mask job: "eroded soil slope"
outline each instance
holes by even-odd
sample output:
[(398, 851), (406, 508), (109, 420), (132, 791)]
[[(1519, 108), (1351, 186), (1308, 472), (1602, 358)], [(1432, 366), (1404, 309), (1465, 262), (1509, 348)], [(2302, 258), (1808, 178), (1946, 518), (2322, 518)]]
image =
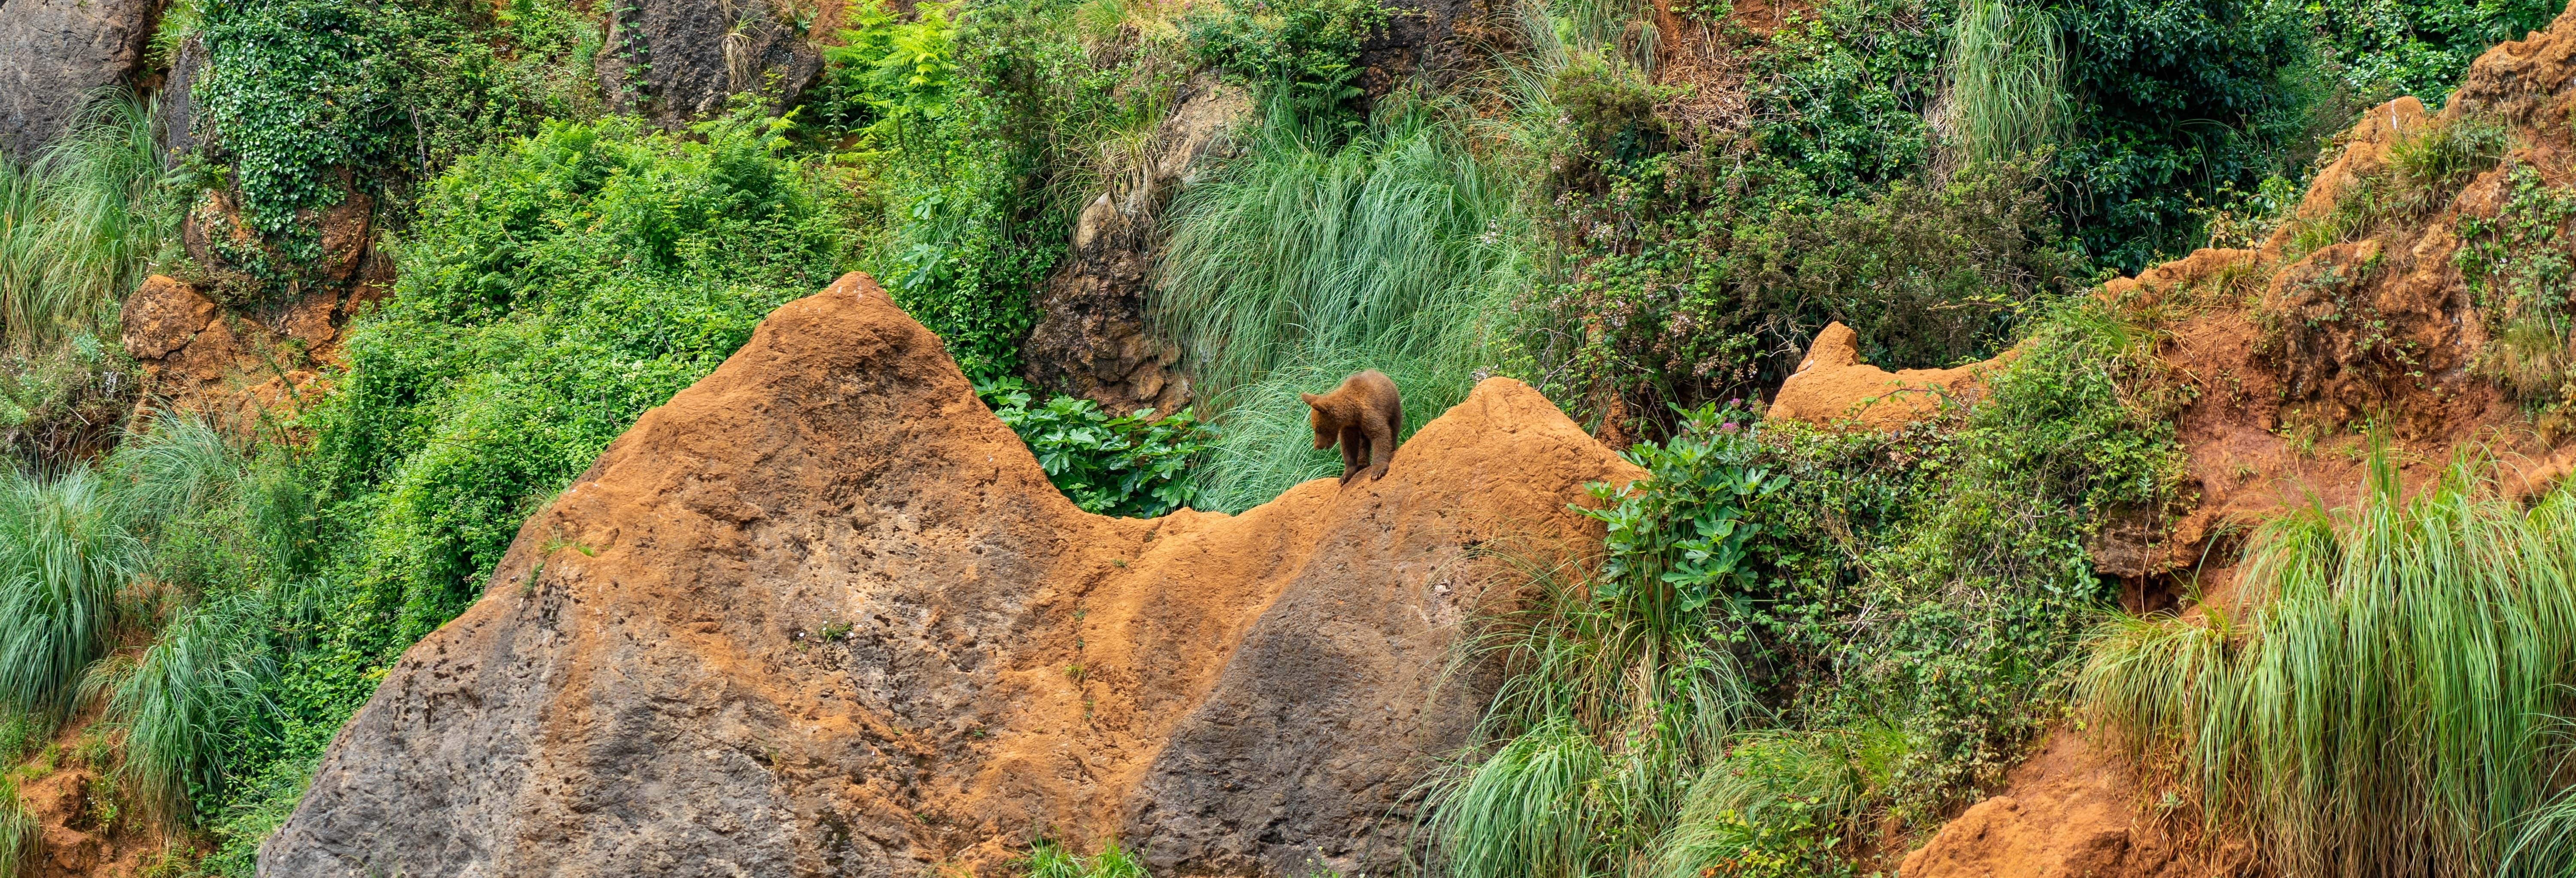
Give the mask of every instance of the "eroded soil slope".
[[(2373, 109), (2340, 139), (2340, 151), (2319, 173), (2293, 216), (2257, 250), (2206, 250), (2108, 285), (2100, 293), (2158, 336), (2157, 353), (2188, 395), (2176, 419), (2189, 459), (2193, 506), (2155, 545), (2141, 547), (2141, 570), (2200, 596), (2173, 609), (2190, 614), (2262, 598), (2232, 582), (2232, 555), (2248, 530), (2290, 505), (2347, 505), (2363, 490), (2365, 461), (2374, 440), (2389, 443), (2410, 491), (2434, 479), (2461, 452), (2492, 457), (2508, 493), (2522, 494), (2576, 470), (2576, 435), (2537, 423), (2498, 381), (2489, 311), (2461, 270), (2464, 226), (2508, 212), (2517, 170), (2555, 187), (2576, 183), (2576, 144), (2568, 124), (2576, 105), (2576, 11), (2525, 40), (2502, 43), (2478, 58), (2439, 115), (2404, 97)], [(1992, 798), (1969, 809), (1903, 862), (1905, 878), (1969, 878), (1988, 875), (2197, 876), (2259, 874), (2259, 858), (2234, 839), (2187, 837), (2178, 818), (2190, 809), (2069, 732), (2060, 732)], [(2410, 180), (2398, 152), (2420, 148), (2446, 125), (2497, 125), (2511, 134), (2496, 165), (2426, 182), (2420, 159)]]
[(1114, 834), (1145, 852), (1159, 875), (1388, 871), (1396, 862), (1431, 762), (1462, 744), (1496, 680), (1475, 668), (1444, 674), (1464, 614), (1479, 599), (1471, 547), (1490, 540), (1597, 540), (1597, 527), (1568, 510), (1586, 482), (1637, 475), (1525, 385), (1495, 378), (1405, 444), (1382, 481), (1313, 481), (1238, 517), (1186, 511), (1153, 521), (1090, 516), (1060, 496), (1022, 443), (978, 402), (939, 341), (857, 274), (782, 308), (720, 369), (644, 417), (522, 532), (477, 605), (411, 649), (333, 744), (300, 808), (263, 850), (261, 875), (912, 875), (933, 866), (989, 874), (1041, 832), (1085, 849)]

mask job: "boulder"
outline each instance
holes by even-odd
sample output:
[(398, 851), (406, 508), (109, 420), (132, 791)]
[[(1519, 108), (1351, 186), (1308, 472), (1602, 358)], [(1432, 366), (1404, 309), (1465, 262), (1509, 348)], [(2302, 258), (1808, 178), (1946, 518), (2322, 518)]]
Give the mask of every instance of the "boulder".
[(154, 3), (150, 0), (8, 0), (0, 5), (0, 154), (24, 160), (67, 130), (85, 103), (100, 89), (122, 83), (136, 68), (149, 35)]
[(638, 0), (632, 3), (610, 4), (606, 42), (595, 60), (602, 91), (619, 111), (639, 113), (674, 131), (724, 110), (727, 99), (738, 93), (757, 92), (778, 107), (791, 106), (822, 70), (821, 52), (799, 35), (800, 28), (790, 21), (795, 9), (775, 5), (769, 0), (712, 3), (707, 0)]
[(1183, 511), (1153, 521), (1088, 515), (1057, 493), (1024, 444), (982, 406), (939, 342), (862, 275), (850, 275), (825, 292), (782, 307), (717, 371), (645, 415), (521, 531), (475, 606), (411, 648), (331, 744), (303, 801), (262, 850), (260, 875), (904, 875), (940, 868), (993, 875), (1042, 834), (1087, 850), (1114, 836), (1141, 850), (1161, 874), (1387, 873), (1402, 864), (1423, 778), (1465, 743), (1497, 680), (1489, 667), (1451, 662), (1469, 617), (1487, 600), (1474, 546), (1501, 540), (1597, 548), (1598, 524), (1570, 511), (1587, 482), (1639, 476), (1524, 384), (1494, 378), (1412, 438), (1377, 482), (1310, 481), (1240, 516)]

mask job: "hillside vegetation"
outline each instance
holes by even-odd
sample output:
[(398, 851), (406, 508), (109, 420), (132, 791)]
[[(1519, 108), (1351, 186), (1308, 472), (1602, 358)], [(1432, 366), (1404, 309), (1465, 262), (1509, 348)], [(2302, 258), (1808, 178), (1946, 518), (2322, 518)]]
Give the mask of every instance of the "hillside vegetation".
[[(2575, 394), (2568, 191), (2565, 114), (2452, 111), (2386, 145), (2387, 161), (2319, 199), (2366, 110), (2407, 94), (2439, 109), (2487, 47), (2545, 27), (2561, 11), (2532, 0), (1830, 0), (1810, 5), (1521, 0), (1423, 9), (1388, 0), (990, 0), (727, 4), (704, 107), (681, 105), (678, 52), (632, 11), (540, 0), (169, 0), (140, 68), (44, 148), (0, 167), (0, 649), (0, 781), (0, 877), (33, 869), (44, 819), (14, 791), (68, 765), (96, 774), (81, 825), (152, 849), (154, 874), (247, 876), (337, 733), (409, 647), (474, 604), (520, 530), (642, 414), (717, 369), (778, 306), (864, 270), (924, 326), (1077, 506), (1116, 516), (1245, 511), (1337, 469), (1296, 400), (1364, 367), (1392, 376), (1418, 429), (1493, 375), (1522, 379), (1650, 476), (1591, 488), (1598, 554), (1493, 553), (1524, 597), (1482, 617), (1456, 661), (1505, 669), (1475, 739), (1422, 785), (1414, 868), (1447, 876), (1822, 876), (1884, 873), (2057, 729), (2082, 724), (2144, 771), (2195, 833), (2251, 844), (2253, 865), (2288, 875), (2576, 874), (2567, 723), (2576, 598), (2567, 492), (2505, 492), (2496, 462), (2468, 451), (2438, 480), (2403, 478), (2406, 395), (2336, 410), (2338, 387), (2420, 385), (2436, 356), (2359, 295), (2418, 233), (2439, 236), (2478, 327), (2459, 367), (2505, 400), (2481, 435), (2564, 437)], [(2184, 410), (2226, 392), (2171, 351), (2208, 310), (2248, 315), (2299, 411), (2262, 426), (2312, 457), (2367, 447), (2368, 490), (2167, 540), (2209, 489)], [(1103, 276), (1120, 252), (1139, 260), (1112, 309), (1189, 380), (1183, 411), (1109, 410), (1027, 360), (1049, 294)], [(2000, 359), (1980, 387), (1889, 433), (1766, 418), (1764, 404), (1832, 322), (1856, 330), (1862, 360), (1893, 371)], [(175, 357), (133, 351), (130, 296), (153, 274), (177, 279), (241, 340), (230, 408), (174, 402)], [(2145, 304), (2099, 289), (2204, 247), (2263, 248), (2260, 266)], [(1141, 875), (1128, 849), (1075, 850), (1033, 834), (1028, 875)], [(2103, 556), (2141, 546), (2186, 560), (2114, 571)], [(2199, 569), (2227, 569), (2237, 602), (2201, 601)]]

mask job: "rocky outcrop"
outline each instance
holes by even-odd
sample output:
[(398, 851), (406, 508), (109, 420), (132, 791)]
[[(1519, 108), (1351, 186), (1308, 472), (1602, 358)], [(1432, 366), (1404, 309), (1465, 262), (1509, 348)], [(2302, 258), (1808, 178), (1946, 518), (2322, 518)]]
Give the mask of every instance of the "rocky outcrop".
[(1180, 368), (1181, 349), (1150, 330), (1145, 301), (1161, 242), (1154, 220), (1172, 197), (1227, 152), (1229, 136), (1251, 120), (1253, 105), (1247, 92), (1202, 77), (1157, 131), (1155, 150), (1116, 191), (1102, 193), (1080, 213), (1067, 255), (1035, 299), (1040, 318), (1022, 347), (1023, 376), (1042, 387), (1094, 400), (1106, 410), (1123, 414), (1144, 407), (1166, 415), (1192, 402), (1189, 383)]
[(101, 88), (117, 85), (133, 73), (141, 59), (154, 8), (153, 0), (8, 0), (0, 5), (0, 153), (24, 160), (68, 129), (85, 103)]
[(1938, 410), (1945, 395), (1965, 391), (1979, 375), (2001, 359), (1948, 369), (1909, 369), (1893, 373), (1858, 361), (1855, 331), (1836, 321), (1819, 333), (1796, 371), (1783, 382), (1766, 415), (1824, 424), (1855, 422), (1870, 429), (1891, 430), (1923, 418)]
[(318, 389), (323, 365), (336, 357), (339, 326), (345, 323), (358, 301), (333, 290), (314, 291), (256, 320), (223, 309), (191, 285), (166, 276), (153, 275), (127, 299), (121, 310), (121, 344), (143, 374), (137, 410), (160, 409), (200, 415), (227, 427), (252, 428), (266, 415), (294, 413)]
[(620, 111), (638, 113), (674, 130), (723, 110), (728, 97), (754, 91), (779, 107), (791, 106), (822, 70), (820, 51), (800, 36), (790, 17), (795, 11), (766, 0), (711, 2), (707, 0), (641, 0), (609, 5), (607, 41), (597, 56), (596, 69), (603, 92)]
[(1384, 479), (1347, 486), (1319, 479), (1238, 516), (1183, 511), (1154, 521), (1083, 514), (1053, 488), (1025, 445), (981, 405), (938, 341), (857, 274), (820, 294), (782, 307), (717, 371), (643, 417), (520, 533), (477, 605), (410, 649), (330, 747), (303, 802), (262, 851), (261, 875), (910, 875), (941, 867), (990, 873), (1042, 832), (1084, 849), (1115, 835), (1142, 850), (1160, 874), (1304, 874), (1311, 865), (1381, 875), (1399, 865), (1421, 778), (1466, 739), (1495, 680), (1473, 666), (1444, 674), (1464, 621), (1485, 595), (1470, 546), (1501, 539), (1597, 540), (1597, 525), (1567, 510), (1586, 482), (1638, 476), (1525, 385), (1495, 378), (1409, 441)]

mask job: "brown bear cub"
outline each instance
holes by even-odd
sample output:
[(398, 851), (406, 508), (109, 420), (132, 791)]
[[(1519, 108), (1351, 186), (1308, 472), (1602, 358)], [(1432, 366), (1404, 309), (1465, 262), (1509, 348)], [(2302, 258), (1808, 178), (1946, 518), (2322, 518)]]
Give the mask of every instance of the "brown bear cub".
[(1310, 424), (1315, 434), (1314, 447), (1320, 451), (1339, 442), (1345, 468), (1340, 480), (1344, 485), (1362, 471), (1363, 463), (1370, 479), (1383, 478), (1396, 448), (1404, 417), (1396, 384), (1376, 370), (1366, 370), (1348, 377), (1332, 392), (1320, 395), (1300, 393), (1301, 398), (1310, 406)]

